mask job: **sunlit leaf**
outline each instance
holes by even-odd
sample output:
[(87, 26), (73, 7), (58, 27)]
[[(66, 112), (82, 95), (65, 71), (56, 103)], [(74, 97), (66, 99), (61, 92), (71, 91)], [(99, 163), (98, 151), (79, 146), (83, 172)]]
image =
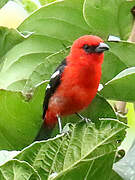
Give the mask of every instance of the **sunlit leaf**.
[[(42, 107), (45, 88), (45, 84), (41, 84), (35, 91), (34, 94), (28, 94), (25, 98), (21, 92), (16, 92), (4, 90), (0, 90), (0, 97), (1, 101), (0, 112), (0, 149), (17, 150), (19, 150), (28, 145), (33, 141), (37, 134), (39, 129), (42, 122)], [(31, 98), (32, 95), (33, 95), (32, 100)], [(28, 101), (30, 98), (31, 100), (29, 101)]]
[(76, 124), (70, 125), (69, 126), (70, 129), (68, 133), (64, 135), (60, 135), (55, 138), (47, 140), (48, 141), (37, 142), (22, 151), (16, 158), (21, 161), (25, 161), (29, 163), (34, 169), (36, 169), (42, 179), (62, 179), (60, 178), (68, 179), (70, 176), (72, 180), (73, 178), (80, 176), (83, 180), (86, 176), (86, 179), (90, 179), (95, 178), (100, 179), (100, 177), (104, 177), (104, 179), (108, 179), (112, 170), (112, 166), (114, 159), (116, 148), (121, 144), (117, 143), (122, 141), (125, 135), (125, 131), (126, 125), (116, 120), (107, 119), (101, 120), (100, 126), (96, 127), (95, 124), (91, 123), (86, 124), (85, 122), (80, 122)]
[(11, 179), (18, 180), (33, 180), (31, 179), (41, 180), (41, 179), (37, 173), (29, 164), (25, 162), (21, 162), (17, 160), (12, 160), (8, 162), (2, 166), (0, 166), (0, 179), (3, 180), (7, 180)]
[(134, 92), (135, 88), (135, 82), (134, 84), (135, 76), (135, 67), (130, 68), (126, 69), (113, 78), (112, 80), (107, 83), (106, 84), (102, 90), (100, 92), (105, 98), (118, 100), (125, 101), (129, 101), (134, 102), (135, 100)]
[(34, 32), (37, 34), (43, 35), (58, 39), (62, 41), (65, 40), (71, 43), (76, 39), (81, 36), (90, 33), (90, 29), (83, 17), (83, 0), (67, 0), (63, 1), (58, 1), (48, 5), (42, 7), (37, 11), (27, 18), (19, 27), (19, 31), (27, 31)]
[(85, 0), (84, 7), (84, 15), (85, 19), (89, 25), (92, 30), (93, 33), (102, 37), (102, 38), (107, 40), (107, 38), (110, 34), (115, 36), (119, 36), (122, 39), (128, 39), (129, 36), (132, 29), (133, 21), (133, 17), (131, 13), (131, 9), (134, 5), (135, 1), (115, 0)]

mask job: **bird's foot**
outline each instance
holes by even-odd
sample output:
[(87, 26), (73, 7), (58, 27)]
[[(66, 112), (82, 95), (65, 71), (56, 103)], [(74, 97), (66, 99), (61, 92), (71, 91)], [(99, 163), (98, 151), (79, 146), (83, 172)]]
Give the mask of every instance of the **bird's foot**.
[(69, 135), (70, 131), (69, 125), (67, 124), (66, 124), (63, 129), (62, 132), (64, 134), (65, 134)]
[(83, 120), (87, 123), (93, 122), (91, 120), (91, 119), (83, 117), (85, 118), (81, 119)]
[(70, 131), (70, 129), (68, 125), (66, 125), (62, 130), (62, 125), (60, 116), (57, 115), (58, 122), (59, 130), (59, 134), (67, 134), (68, 135)]
[(92, 119), (90, 119), (86, 117), (84, 117), (78, 113), (75, 114), (79, 117), (79, 118), (83, 120), (87, 123), (93, 122), (90, 120)]

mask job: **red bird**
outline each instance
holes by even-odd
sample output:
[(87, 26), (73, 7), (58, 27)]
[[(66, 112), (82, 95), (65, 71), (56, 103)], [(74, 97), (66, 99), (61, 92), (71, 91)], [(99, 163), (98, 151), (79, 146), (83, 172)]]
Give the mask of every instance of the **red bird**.
[(89, 105), (95, 96), (98, 88), (101, 76), (101, 66), (103, 62), (104, 56), (104, 51), (109, 50), (108, 45), (104, 43), (102, 39), (96, 36), (90, 35), (85, 35), (74, 41), (69, 54), (56, 69), (51, 77), (50, 82), (47, 87), (43, 106), (44, 110), (43, 117), (45, 127), (53, 128), (58, 121), (60, 130), (61, 132), (61, 127), (60, 116), (64, 116), (76, 113), (85, 108)]

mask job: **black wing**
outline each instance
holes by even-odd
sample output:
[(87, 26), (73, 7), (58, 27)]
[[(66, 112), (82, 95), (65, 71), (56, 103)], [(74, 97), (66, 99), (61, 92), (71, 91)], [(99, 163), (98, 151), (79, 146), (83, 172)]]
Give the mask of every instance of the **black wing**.
[(66, 59), (64, 59), (61, 64), (57, 67), (55, 71), (52, 75), (49, 83), (46, 89), (46, 90), (43, 106), (43, 120), (44, 118), (44, 117), (48, 108), (48, 105), (50, 97), (52, 96), (58, 87), (61, 81), (61, 76), (63, 72), (66, 65), (67, 65), (66, 63)]

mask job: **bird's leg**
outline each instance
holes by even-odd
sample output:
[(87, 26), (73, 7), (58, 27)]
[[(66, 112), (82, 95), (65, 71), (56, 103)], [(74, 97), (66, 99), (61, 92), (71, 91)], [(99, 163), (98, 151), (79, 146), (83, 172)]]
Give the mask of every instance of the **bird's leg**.
[(59, 133), (62, 134), (63, 133), (64, 134), (68, 134), (70, 131), (69, 126), (66, 125), (62, 130), (62, 125), (60, 116), (58, 114), (57, 116), (58, 123), (59, 129)]
[(61, 135), (62, 131), (62, 126), (61, 119), (59, 115), (57, 115), (58, 124), (59, 128), (59, 132)]
[(75, 113), (80, 119), (85, 120), (86, 123), (88, 123), (92, 121), (88, 118), (84, 117), (78, 113)]

